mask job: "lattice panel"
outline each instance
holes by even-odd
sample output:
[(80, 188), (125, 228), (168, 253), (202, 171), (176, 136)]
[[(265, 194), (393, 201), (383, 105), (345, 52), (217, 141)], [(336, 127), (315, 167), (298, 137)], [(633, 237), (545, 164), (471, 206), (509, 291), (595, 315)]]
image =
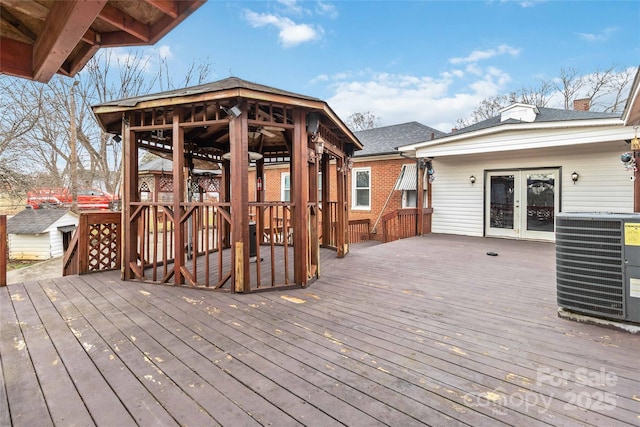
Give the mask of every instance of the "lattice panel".
[(139, 191), (142, 192), (153, 192), (154, 183), (153, 182), (153, 178), (147, 177), (142, 177), (140, 178), (139, 179)]
[(88, 271), (98, 271), (109, 270), (117, 268), (117, 254), (118, 236), (116, 224), (89, 224), (89, 232)]
[(198, 182), (199, 186), (203, 189), (204, 192), (220, 192), (220, 179), (213, 177), (199, 177)]
[(159, 192), (173, 192), (173, 177), (171, 176), (161, 176), (159, 180)]

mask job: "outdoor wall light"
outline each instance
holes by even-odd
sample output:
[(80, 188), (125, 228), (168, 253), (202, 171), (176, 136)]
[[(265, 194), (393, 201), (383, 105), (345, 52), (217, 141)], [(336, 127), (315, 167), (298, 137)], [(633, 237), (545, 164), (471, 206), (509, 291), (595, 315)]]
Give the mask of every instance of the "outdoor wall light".
[(475, 184), (476, 180), (476, 177), (473, 175), (472, 174), (469, 178), (469, 180), (472, 185)]
[(238, 106), (234, 106), (230, 108), (221, 105), (220, 108), (222, 110), (229, 116), (233, 117), (231, 118), (236, 118), (240, 116), (242, 112)]
[(112, 140), (116, 143), (122, 142), (120, 141), (122, 140), (120, 135), (115, 134), (112, 138)]
[(575, 186), (575, 184), (578, 180), (579, 179), (579, 175), (578, 173), (574, 171), (571, 175), (571, 178), (574, 184)]

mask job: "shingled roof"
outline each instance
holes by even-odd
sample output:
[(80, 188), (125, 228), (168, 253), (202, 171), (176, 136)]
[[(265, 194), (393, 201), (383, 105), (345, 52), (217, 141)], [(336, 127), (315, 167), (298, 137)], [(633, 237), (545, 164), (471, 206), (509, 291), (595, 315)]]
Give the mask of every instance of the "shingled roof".
[(67, 209), (25, 209), (7, 220), (7, 234), (39, 234), (44, 232), (52, 225), (70, 211)]
[(142, 102), (163, 99), (175, 98), (236, 89), (245, 89), (275, 95), (279, 95), (313, 101), (324, 102), (317, 98), (291, 92), (260, 84), (248, 81), (235, 77), (230, 77), (222, 80), (191, 87), (183, 88), (157, 93), (110, 101), (95, 106), (116, 106), (133, 107)]
[[(573, 121), (598, 119), (617, 118), (621, 117), (621, 113), (611, 113), (587, 111), (580, 111), (548, 108), (544, 107), (537, 107), (538, 112), (533, 123)], [(501, 121), (501, 114), (490, 118), (455, 131), (448, 135), (456, 135), (494, 127), (506, 124), (528, 123), (513, 119)]]
[(364, 146), (363, 150), (356, 153), (354, 157), (389, 154), (398, 154), (397, 147), (399, 146), (422, 142), (441, 137), (447, 134), (417, 122), (411, 122), (376, 128), (354, 132), (354, 134)]

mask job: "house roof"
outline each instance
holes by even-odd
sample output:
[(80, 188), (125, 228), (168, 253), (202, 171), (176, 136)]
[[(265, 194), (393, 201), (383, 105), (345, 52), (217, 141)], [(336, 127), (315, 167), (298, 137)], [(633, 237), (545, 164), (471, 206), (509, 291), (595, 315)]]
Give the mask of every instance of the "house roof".
[(67, 209), (25, 209), (7, 220), (7, 234), (37, 234), (45, 232), (49, 227), (68, 213), (74, 214)]
[(446, 135), (445, 133), (415, 121), (405, 123), (354, 132), (354, 134), (362, 143), (364, 147), (362, 151), (356, 153), (354, 157), (389, 154), (398, 154), (396, 147), (411, 144), (433, 139)]
[(526, 115), (520, 119), (518, 114), (501, 114), (437, 138), (399, 147), (400, 151), (422, 157), (427, 157), (457, 154), (509, 150), (514, 149), (512, 133), (518, 131), (518, 149), (548, 146), (568, 145), (624, 139), (629, 130), (624, 129), (621, 113), (611, 113), (557, 109), (543, 107), (526, 106), (537, 112), (534, 116)]
[(0, 24), (0, 72), (45, 83), (56, 73), (72, 77), (92, 58), (99, 48), (154, 44), (203, 4), (205, 0), (159, 1), (117, 0), (84, 1), (76, 0), (59, 1), (3, 0)]
[[(570, 121), (578, 121), (613, 118), (620, 118), (621, 113), (611, 113), (557, 109), (542, 107), (537, 107), (539, 113), (537, 114), (533, 123), (544, 123)], [(529, 123), (513, 119), (509, 119), (505, 121), (501, 121), (501, 114), (458, 130), (446, 135), (446, 136), (457, 135), (507, 124)]]

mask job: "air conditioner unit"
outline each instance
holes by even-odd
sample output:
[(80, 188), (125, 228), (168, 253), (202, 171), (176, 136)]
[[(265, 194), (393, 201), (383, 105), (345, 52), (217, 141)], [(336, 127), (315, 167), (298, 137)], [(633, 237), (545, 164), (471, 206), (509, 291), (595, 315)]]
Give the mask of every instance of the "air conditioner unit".
[(556, 258), (557, 300), (559, 306), (572, 312), (610, 319), (640, 323), (640, 214), (586, 213), (559, 213), (556, 218)]

